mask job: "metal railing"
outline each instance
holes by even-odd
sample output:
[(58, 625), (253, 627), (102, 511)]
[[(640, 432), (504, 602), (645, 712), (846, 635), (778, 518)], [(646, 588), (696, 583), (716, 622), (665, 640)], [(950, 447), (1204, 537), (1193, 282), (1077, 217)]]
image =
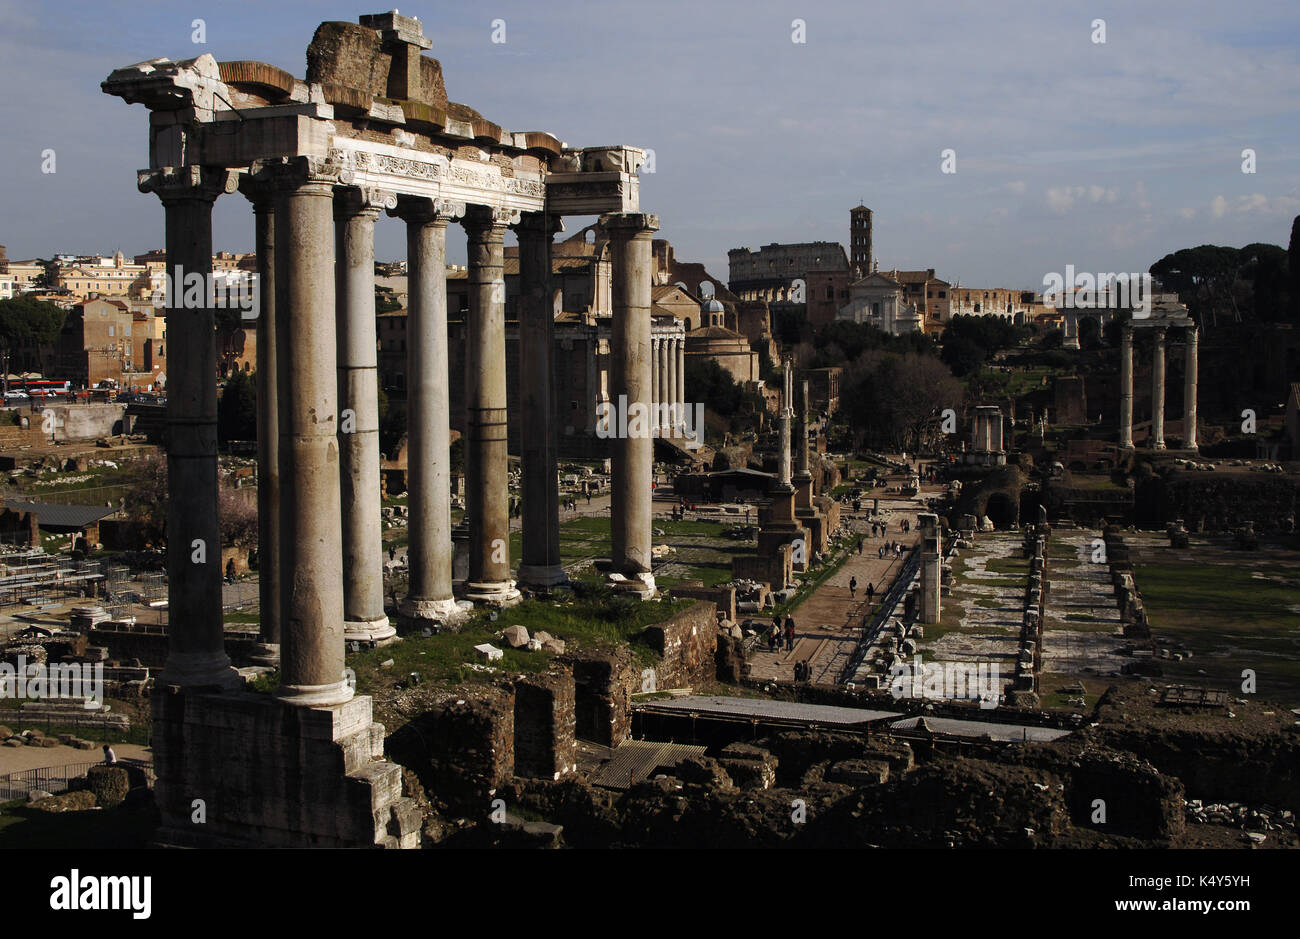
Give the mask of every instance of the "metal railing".
[[(34, 790), (41, 790), (54, 794), (66, 792), (72, 780), (86, 776), (92, 767), (105, 764), (103, 760), (43, 767), (19, 771), (0, 777), (0, 803), (25, 798)], [(144, 773), (151, 786), (155, 778), (152, 762), (136, 759), (119, 759), (116, 765), (138, 769)]]
[(884, 626), (893, 615), (898, 605), (907, 593), (920, 566), (921, 547), (918, 543), (908, 553), (899, 572), (889, 590), (881, 599), (879, 608), (869, 624), (864, 624), (863, 632), (857, 647), (839, 676), (838, 683), (843, 684), (851, 679), (864, 659), (871, 644), (876, 640)]

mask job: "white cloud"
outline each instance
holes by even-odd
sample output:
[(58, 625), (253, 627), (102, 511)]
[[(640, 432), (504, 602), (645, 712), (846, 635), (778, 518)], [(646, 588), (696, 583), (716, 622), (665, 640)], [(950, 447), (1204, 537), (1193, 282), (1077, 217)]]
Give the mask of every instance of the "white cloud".
[(1077, 203), (1087, 202), (1092, 204), (1113, 203), (1118, 199), (1117, 190), (1094, 184), (1089, 186), (1049, 187), (1046, 192), (1048, 207), (1058, 213), (1067, 211)]

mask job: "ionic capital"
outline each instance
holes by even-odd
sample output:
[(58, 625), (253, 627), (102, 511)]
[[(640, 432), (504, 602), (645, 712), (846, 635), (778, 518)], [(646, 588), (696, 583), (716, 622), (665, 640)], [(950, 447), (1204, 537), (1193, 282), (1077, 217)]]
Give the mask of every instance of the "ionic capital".
[(388, 216), (399, 218), (410, 224), (437, 224), (443, 226), (464, 216), (466, 212), (466, 203), (424, 197), (398, 196), (395, 201), (395, 206), (386, 207)]
[(299, 192), (315, 195), (332, 195), (335, 187), (339, 185), (342, 165), (320, 157), (301, 155), (289, 158), (275, 158), (256, 161), (250, 169), (250, 173), (258, 179), (270, 182), (278, 193)]
[(490, 240), (503, 239), (506, 228), (520, 222), (522, 213), (517, 210), (480, 205), (470, 205), (461, 223), (469, 238), (475, 240)]
[(179, 166), (137, 171), (137, 186), (141, 192), (157, 194), (165, 205), (174, 203), (193, 202), (214, 202), (219, 195), (235, 192), (238, 187), (240, 172), (221, 167), (208, 167), (196, 165)]
[(519, 220), (511, 225), (512, 229), (520, 239), (535, 238), (549, 240), (556, 234), (565, 230), (562, 217), (554, 214), (543, 212), (527, 212), (521, 214)]
[(382, 210), (391, 210), (397, 207), (398, 202), (396, 193), (373, 187), (340, 187), (334, 190), (334, 210), (336, 220), (344, 220), (358, 215), (376, 219)]
[(646, 237), (659, 229), (659, 220), (657, 215), (644, 213), (607, 213), (600, 216), (599, 225), (613, 239), (628, 239), (636, 237)]

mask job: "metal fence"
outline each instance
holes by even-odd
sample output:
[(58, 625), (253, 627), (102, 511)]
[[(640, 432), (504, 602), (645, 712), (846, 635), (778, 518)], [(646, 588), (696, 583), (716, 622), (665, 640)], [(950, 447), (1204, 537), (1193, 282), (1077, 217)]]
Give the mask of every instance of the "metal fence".
[[(92, 767), (103, 764), (102, 760), (67, 764), (59, 766), (35, 768), (16, 772), (0, 777), (0, 803), (25, 798), (34, 790), (42, 790), (55, 795), (67, 791), (71, 781), (85, 776)], [(155, 777), (152, 762), (136, 759), (118, 759), (118, 765), (136, 769), (144, 773), (149, 785), (153, 784)]]

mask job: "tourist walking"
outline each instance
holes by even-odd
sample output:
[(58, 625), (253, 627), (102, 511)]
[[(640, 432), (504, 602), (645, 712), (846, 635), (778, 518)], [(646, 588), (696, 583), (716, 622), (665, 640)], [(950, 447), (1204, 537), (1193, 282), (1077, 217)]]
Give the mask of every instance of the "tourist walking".
[(851, 577), (849, 584), (850, 594), (851, 592), (851, 598), (855, 598), (857, 585), (856, 577)]
[(874, 587), (873, 583), (869, 582), (867, 588), (866, 592), (869, 604), (874, 601)]
[(787, 619), (785, 626), (785, 640), (787, 652), (792, 652), (794, 647), (795, 633), (794, 624), (792, 619)]

